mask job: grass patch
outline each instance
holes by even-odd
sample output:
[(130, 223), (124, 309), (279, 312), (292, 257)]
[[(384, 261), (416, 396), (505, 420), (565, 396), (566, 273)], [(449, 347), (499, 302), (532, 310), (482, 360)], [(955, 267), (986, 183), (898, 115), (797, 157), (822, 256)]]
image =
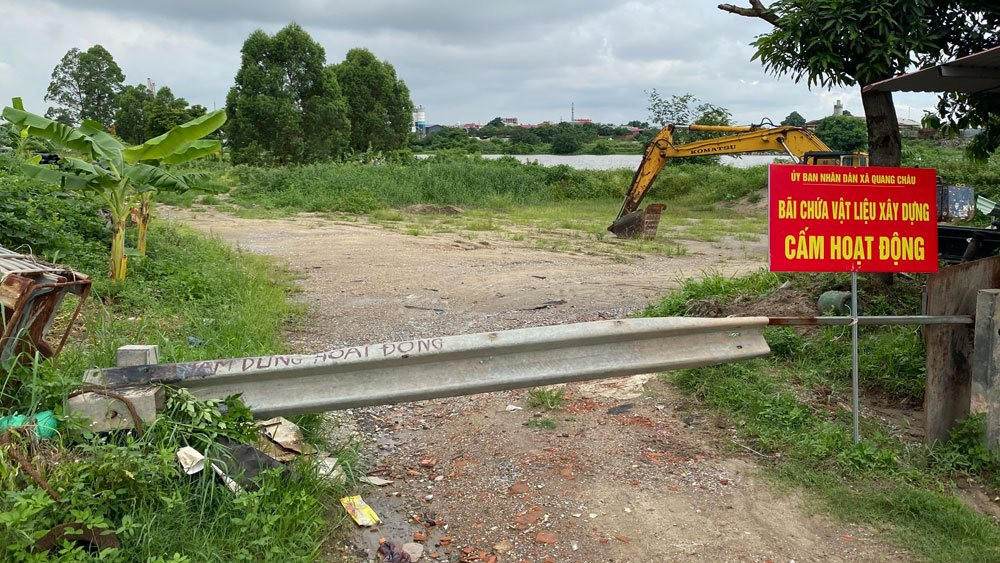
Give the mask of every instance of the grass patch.
[[(0, 416), (53, 410), (59, 422), (59, 434), (32, 447), (33, 462), (63, 500), (54, 501), (34, 484), (3, 452), (0, 457), (0, 560), (27, 560), (26, 548), (53, 527), (70, 519), (83, 525), (113, 528), (123, 547), (100, 554), (103, 559), (133, 561), (303, 560), (317, 557), (320, 547), (343, 516), (335, 501), (347, 488), (320, 478), (314, 462), (303, 458), (293, 464), (297, 478), (265, 473), (260, 479), (257, 490), (234, 496), (208, 472), (192, 478), (179, 471), (174, 452), (186, 444), (211, 452), (215, 438), (222, 435), (243, 442), (253, 441), (255, 432), (247, 412), (236, 398), (220, 401), (200, 401), (181, 390), (167, 390), (166, 410), (139, 436), (132, 431), (95, 435), (65, 416), (66, 393), (79, 387), (85, 369), (113, 365), (114, 350), (122, 344), (159, 344), (163, 363), (287, 352), (280, 332), (301, 313), (288, 299), (291, 276), (263, 257), (232, 252), (221, 241), (200, 235), (190, 229), (155, 220), (149, 234), (149, 257), (129, 259), (128, 279), (118, 284), (107, 280), (107, 231), (88, 200), (70, 197), (23, 178), (0, 175), (0, 197), (8, 187), (20, 194), (36, 193), (33, 205), (37, 216), (17, 211), (17, 215), (45, 236), (4, 228), (0, 234), (0, 245), (17, 249), (32, 240), (31, 250), (93, 275), (94, 285), (77, 333), (58, 359), (3, 366), (0, 370)], [(93, 556), (68, 543), (51, 554), (61, 560), (90, 560)], [(356, 455), (351, 447), (334, 450), (350, 479)], [(56, 322), (65, 322), (65, 310)]]
[[(1000, 490), (1000, 457), (981, 446), (983, 422), (975, 416), (961, 423), (948, 443), (929, 447), (904, 441), (877, 419), (862, 419), (862, 444), (852, 444), (850, 411), (839, 405), (850, 402), (850, 330), (840, 326), (817, 329), (770, 328), (765, 333), (773, 354), (767, 358), (664, 375), (673, 385), (729, 418), (749, 447), (768, 456), (767, 473), (783, 485), (802, 489), (838, 518), (886, 529), (896, 541), (914, 551), (919, 558), (944, 561), (985, 561), (1000, 558), (1000, 529), (986, 517), (972, 511), (951, 495), (952, 479), (961, 474)], [(918, 404), (923, 394), (923, 348), (918, 333), (905, 327), (861, 327), (861, 378), (868, 390)], [(766, 298), (781, 286), (816, 296), (824, 289), (842, 289), (846, 280), (840, 275), (784, 275), (760, 271), (740, 279), (708, 274), (703, 281), (688, 280), (682, 288), (645, 312), (645, 316), (688, 315), (693, 304), (706, 300), (731, 304)], [(915, 314), (919, 309), (919, 281), (900, 280), (886, 289), (862, 276), (859, 297), (863, 314)]]
[(558, 425), (556, 421), (548, 418), (531, 418), (523, 424), (525, 427), (542, 429), (551, 431), (556, 429)]
[(535, 388), (528, 391), (528, 399), (527, 403), (529, 407), (542, 408), (549, 410), (554, 410), (561, 409), (565, 404), (566, 400), (564, 386), (556, 389), (540, 388)]

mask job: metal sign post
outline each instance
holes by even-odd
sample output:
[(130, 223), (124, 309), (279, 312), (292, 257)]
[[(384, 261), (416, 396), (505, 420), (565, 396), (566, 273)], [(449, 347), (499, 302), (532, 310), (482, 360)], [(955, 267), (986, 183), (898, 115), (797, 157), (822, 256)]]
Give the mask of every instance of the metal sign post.
[(857, 271), (851, 272), (851, 310), (852, 320), (851, 324), (852, 332), (852, 399), (853, 421), (853, 435), (854, 443), (858, 444), (860, 439), (859, 434), (859, 369), (858, 336)]
[(934, 272), (938, 271), (936, 178), (934, 169), (771, 164), (768, 177), (768, 207), (769, 269), (773, 272), (851, 272), (852, 383), (853, 437), (855, 445), (860, 442), (860, 431), (858, 327), (859, 323), (857, 277), (858, 272)]

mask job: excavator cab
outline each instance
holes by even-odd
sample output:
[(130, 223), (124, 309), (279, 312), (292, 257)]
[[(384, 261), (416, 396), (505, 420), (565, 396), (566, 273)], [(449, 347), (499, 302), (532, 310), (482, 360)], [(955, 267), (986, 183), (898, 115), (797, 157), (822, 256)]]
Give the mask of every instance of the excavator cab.
[(815, 165), (823, 165), (860, 166), (868, 166), (868, 155), (865, 153), (853, 152), (855, 153), (832, 151), (810, 151), (803, 154), (802, 160), (802, 164)]

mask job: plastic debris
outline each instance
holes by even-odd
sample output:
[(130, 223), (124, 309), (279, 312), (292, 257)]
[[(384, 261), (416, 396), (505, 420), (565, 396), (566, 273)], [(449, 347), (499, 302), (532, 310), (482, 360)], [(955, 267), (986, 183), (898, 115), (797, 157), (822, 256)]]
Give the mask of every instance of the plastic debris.
[(340, 502), (351, 517), (359, 526), (373, 526), (379, 524), (381, 520), (370, 506), (359, 495), (340, 498)]
[(385, 479), (377, 476), (363, 476), (359, 478), (360, 482), (380, 487), (386, 486), (391, 484), (395, 481)]
[(510, 404), (506, 406), (506, 411), (510, 412), (513, 411), (523, 410), (523, 407), (511, 404)]
[(319, 468), (319, 476), (337, 483), (346, 483), (346, 476), (337, 458), (327, 455), (318, 458)]
[(303, 433), (297, 425), (282, 417), (276, 417), (268, 420), (258, 422), (257, 426), (261, 429), (261, 435), (258, 444), (260, 450), (271, 457), (282, 462), (292, 461), (297, 455), (314, 453), (315, 449), (304, 441)]
[(213, 466), (230, 488), (234, 489), (226, 479), (234, 480), (241, 488), (251, 491), (256, 491), (259, 487), (255, 478), (262, 472), (270, 470), (277, 470), (284, 477), (293, 477), (293, 472), (274, 459), (255, 448), (220, 436), (216, 441), (220, 447), (218, 451), (218, 458), (213, 462)]
[(193, 347), (199, 347), (205, 345), (205, 340), (194, 336), (189, 335), (187, 338), (188, 344)]
[(411, 563), (412, 561), (409, 555), (399, 547), (392, 543), (382, 538), (378, 550), (378, 554), (381, 556), (384, 563)]
[(184, 472), (189, 475), (193, 475), (203, 471), (205, 464), (205, 456), (190, 446), (186, 446), (179, 449), (176, 453), (179, 462)]
[(16, 414), (11, 415), (0, 418), (0, 433), (10, 428), (16, 428), (24, 426), (33, 426), (35, 435), (38, 439), (45, 439), (52, 438), (55, 434), (57, 427), (57, 422), (51, 410), (47, 410), (36, 413), (33, 417)]

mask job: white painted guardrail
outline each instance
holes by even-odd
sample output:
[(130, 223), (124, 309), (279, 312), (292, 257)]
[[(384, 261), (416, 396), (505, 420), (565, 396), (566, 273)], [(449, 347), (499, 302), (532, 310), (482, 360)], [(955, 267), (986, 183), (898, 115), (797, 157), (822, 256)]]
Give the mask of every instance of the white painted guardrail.
[(162, 383), (184, 387), (201, 398), (221, 398), (238, 393), (256, 416), (287, 415), (431, 399), (568, 382), (707, 366), (763, 356), (770, 352), (761, 332), (769, 324), (766, 317), (736, 318), (650, 318), (600, 321), (348, 347), (309, 355), (282, 355), (114, 368), (87, 372), (88, 382), (113, 388)]

